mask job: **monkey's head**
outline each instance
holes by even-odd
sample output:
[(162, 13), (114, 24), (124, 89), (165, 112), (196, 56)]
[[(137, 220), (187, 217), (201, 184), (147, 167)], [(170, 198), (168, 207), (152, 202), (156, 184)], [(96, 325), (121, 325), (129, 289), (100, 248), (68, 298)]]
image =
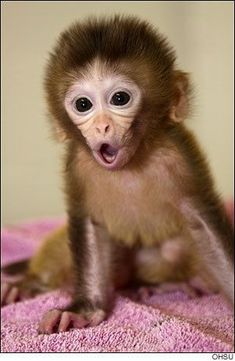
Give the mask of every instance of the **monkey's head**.
[(58, 136), (62, 139), (70, 139), (84, 144), (100, 165), (111, 170), (118, 169), (126, 165), (133, 157), (137, 149), (153, 132), (157, 133), (158, 128), (162, 127), (161, 123), (171, 121), (177, 122), (185, 117), (187, 109), (187, 103), (188, 81), (185, 73), (174, 70), (175, 55), (165, 38), (144, 21), (131, 17), (115, 16), (109, 19), (90, 19), (83, 23), (75, 23), (66, 31), (62, 33), (52, 54), (47, 67), (45, 85), (49, 110)]

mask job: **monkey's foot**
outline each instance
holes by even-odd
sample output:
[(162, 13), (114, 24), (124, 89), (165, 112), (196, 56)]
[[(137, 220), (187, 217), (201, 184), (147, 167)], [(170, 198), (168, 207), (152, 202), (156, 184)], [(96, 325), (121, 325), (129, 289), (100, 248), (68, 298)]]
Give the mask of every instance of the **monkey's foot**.
[(77, 313), (55, 309), (47, 312), (43, 317), (39, 325), (39, 330), (38, 330), (40, 334), (49, 334), (63, 332), (67, 331), (72, 328), (81, 328), (89, 326), (96, 326), (102, 322), (106, 318), (106, 314), (103, 310), (99, 309), (94, 311), (88, 312), (83, 312)]
[(168, 282), (160, 284), (157, 286), (144, 287), (140, 287), (138, 290), (138, 295), (140, 300), (144, 300), (149, 297), (155, 294), (160, 294), (174, 292), (178, 291), (182, 291), (190, 298), (194, 298), (202, 296), (204, 294), (209, 294), (213, 291), (207, 288), (206, 285), (195, 278), (188, 282), (178, 282), (174, 283), (172, 282)]
[(185, 284), (163, 283), (164, 284), (160, 284), (157, 286), (144, 286), (139, 288), (137, 292), (137, 296), (140, 301), (143, 301), (150, 297), (154, 295), (159, 295), (161, 294), (174, 292), (178, 291), (182, 291), (187, 294), (191, 298), (196, 297), (196, 293), (194, 289)]
[(20, 281), (18, 281), (13, 283), (4, 281), (1, 286), (1, 306), (9, 305), (9, 304), (25, 300), (34, 297), (39, 294), (48, 291), (48, 289), (37, 280), (32, 278), (27, 277), (29, 278), (24, 278)]

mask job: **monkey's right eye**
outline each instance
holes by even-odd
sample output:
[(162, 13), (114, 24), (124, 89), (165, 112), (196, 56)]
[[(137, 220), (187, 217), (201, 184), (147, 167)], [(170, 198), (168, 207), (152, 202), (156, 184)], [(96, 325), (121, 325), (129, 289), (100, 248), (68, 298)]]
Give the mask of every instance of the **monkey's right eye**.
[(80, 112), (85, 112), (91, 109), (93, 105), (92, 105), (91, 101), (88, 98), (84, 97), (80, 97), (82, 98), (78, 98), (75, 102), (75, 105), (74, 105), (77, 111)]

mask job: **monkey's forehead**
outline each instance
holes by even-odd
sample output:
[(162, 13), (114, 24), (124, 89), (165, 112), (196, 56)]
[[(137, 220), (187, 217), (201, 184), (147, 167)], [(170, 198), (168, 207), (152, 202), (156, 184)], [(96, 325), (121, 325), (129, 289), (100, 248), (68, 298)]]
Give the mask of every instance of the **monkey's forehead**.
[(55, 62), (66, 62), (72, 66), (85, 64), (93, 59), (98, 57), (109, 62), (114, 62), (121, 59), (131, 58), (140, 59), (146, 57), (154, 61), (162, 60), (166, 67), (172, 65), (175, 59), (174, 51), (168, 44), (164, 36), (146, 22), (135, 17), (125, 16), (116, 16), (107, 18), (90, 18), (86, 21), (82, 22), (76, 22), (61, 34), (53, 53)]
[(98, 85), (102, 82), (106, 88), (111, 84), (115, 82), (120, 83), (118, 84), (124, 83), (126, 86), (128, 83), (132, 86), (133, 82), (124, 72), (122, 74), (122, 63), (118, 64), (110, 64), (104, 61), (97, 57), (83, 66), (80, 70), (78, 67), (74, 73), (74, 84), (78, 79), (80, 86), (84, 89), (87, 85), (90, 79), (91, 82), (92, 80), (93, 88), (95, 83)]

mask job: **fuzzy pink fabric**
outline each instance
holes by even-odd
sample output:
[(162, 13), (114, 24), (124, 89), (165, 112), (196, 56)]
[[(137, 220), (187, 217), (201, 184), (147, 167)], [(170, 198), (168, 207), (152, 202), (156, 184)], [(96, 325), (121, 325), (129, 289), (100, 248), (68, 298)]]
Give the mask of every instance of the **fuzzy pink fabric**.
[[(38, 322), (46, 311), (54, 307), (61, 307), (69, 302), (69, 296), (58, 290), (26, 301), (11, 305), (2, 308), (1, 343), (2, 352), (233, 352), (233, 314), (220, 295), (212, 295), (191, 299), (181, 291), (172, 292), (163, 294), (156, 294), (147, 298), (145, 304), (137, 303), (122, 293), (117, 293), (115, 306), (109, 318), (98, 326), (79, 330), (72, 330), (64, 333), (48, 335), (38, 335), (37, 330)], [(60, 219), (44, 219), (46, 220), (35, 221), (12, 227), (5, 228), (2, 232), (2, 264), (27, 258), (33, 253), (40, 243), (42, 237), (64, 221)]]

